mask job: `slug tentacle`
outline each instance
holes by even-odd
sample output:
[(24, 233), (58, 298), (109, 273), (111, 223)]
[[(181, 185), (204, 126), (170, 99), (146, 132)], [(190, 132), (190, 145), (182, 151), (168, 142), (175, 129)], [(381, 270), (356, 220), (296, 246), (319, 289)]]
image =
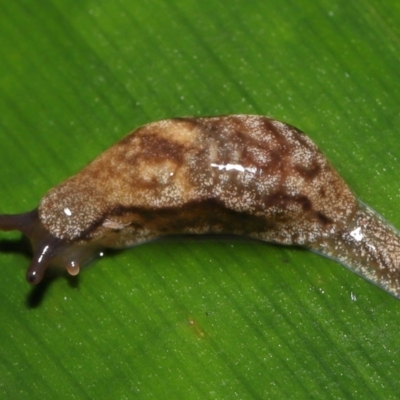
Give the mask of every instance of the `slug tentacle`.
[(0, 229), (5, 231), (12, 230), (17, 230), (22, 232), (30, 240), (34, 253), (31, 263), (26, 275), (28, 282), (33, 283), (39, 282), (42, 278), (52, 256), (56, 253), (58, 246), (53, 245), (61, 240), (54, 237), (47, 231), (43, 227), (39, 219), (37, 209), (30, 212), (19, 214), (8, 214), (0, 215)]
[(139, 128), (99, 156), (76, 175), (50, 190), (41, 200), (37, 210), (25, 214), (0, 216), (0, 230), (20, 229), (30, 240), (35, 253), (27, 274), (28, 282), (35, 283), (40, 281), (48, 265), (62, 266), (73, 276), (103, 248), (122, 248), (132, 246), (167, 235), (220, 233), (242, 235), (266, 241), (288, 245), (300, 245), (336, 260), (400, 298), (400, 241), (398, 232), (372, 210), (360, 203), (342, 179), (311, 140), (295, 127), (266, 117), (251, 115), (230, 115), (208, 118), (177, 118), (151, 123)]
[(79, 263), (86, 263), (92, 259), (97, 248), (94, 244), (90, 245), (82, 245), (63, 240), (54, 236), (45, 228), (40, 220), (37, 209), (30, 212), (19, 214), (6, 214), (0, 215), (0, 229), (5, 231), (14, 230), (21, 231), (29, 240), (33, 250), (33, 257), (26, 273), (26, 278), (29, 283), (36, 284), (41, 281), (49, 265), (59, 266), (66, 269), (72, 275), (79, 273)]
[(0, 230), (6, 231), (17, 230), (28, 236), (34, 228), (35, 223), (38, 219), (37, 210), (32, 210), (34, 211), (18, 214), (6, 214), (0, 215)]

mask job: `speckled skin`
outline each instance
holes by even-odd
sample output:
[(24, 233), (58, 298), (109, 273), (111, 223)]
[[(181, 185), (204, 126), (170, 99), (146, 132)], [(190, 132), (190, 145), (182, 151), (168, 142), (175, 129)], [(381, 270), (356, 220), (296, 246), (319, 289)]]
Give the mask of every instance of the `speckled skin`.
[(122, 248), (136, 245), (165, 235), (219, 233), (243, 235), (275, 243), (304, 246), (339, 261), (399, 298), (398, 268), (400, 249), (397, 232), (371, 210), (359, 203), (351, 191), (311, 140), (296, 128), (266, 117), (250, 115), (231, 115), (206, 118), (178, 118), (151, 123), (136, 130), (106, 151), (77, 174), (49, 191), (42, 199), (38, 209), (22, 216), (0, 216), (0, 229), (19, 229), (29, 236), (36, 251), (28, 273), (28, 280), (35, 283), (39, 282), (48, 263), (67, 265), (69, 272), (88, 260), (102, 248)]
[[(357, 203), (352, 193), (309, 138), (293, 127), (265, 117), (241, 115), (207, 118), (180, 118), (151, 123), (138, 129), (105, 152), (76, 175), (53, 189), (43, 197), (39, 207), (39, 216), (45, 228), (58, 238), (70, 240), (92, 239), (106, 241), (107, 246), (123, 247), (137, 244), (165, 234), (190, 233), (230, 233), (245, 234), (265, 240), (286, 244), (308, 245), (318, 238), (343, 226), (354, 211)], [(334, 202), (326, 200), (335, 197), (339, 199)]]

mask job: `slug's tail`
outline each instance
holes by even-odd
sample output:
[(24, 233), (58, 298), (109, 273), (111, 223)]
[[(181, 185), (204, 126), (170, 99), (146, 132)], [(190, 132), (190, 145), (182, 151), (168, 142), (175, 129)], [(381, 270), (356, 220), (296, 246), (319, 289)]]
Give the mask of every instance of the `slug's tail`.
[(388, 292), (400, 300), (400, 235), (398, 231), (373, 210), (360, 202), (359, 206), (352, 219), (351, 223), (339, 234), (331, 239), (324, 240), (315, 247), (313, 245), (313, 250), (328, 257), (336, 260), (354, 272), (370, 281)]
[(18, 214), (6, 214), (0, 215), (0, 230), (7, 231), (16, 230), (22, 232), (29, 239), (34, 250), (33, 258), (26, 274), (27, 281), (32, 284), (37, 284), (42, 280), (44, 273), (52, 259), (63, 244), (63, 242), (52, 235), (45, 229), (40, 221), (37, 210), (37, 208), (29, 212)]

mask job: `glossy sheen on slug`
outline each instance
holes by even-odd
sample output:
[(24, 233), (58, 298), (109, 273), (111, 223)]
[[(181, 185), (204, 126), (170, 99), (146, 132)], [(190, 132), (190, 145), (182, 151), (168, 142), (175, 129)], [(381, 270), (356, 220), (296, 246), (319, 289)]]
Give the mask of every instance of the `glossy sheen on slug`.
[(289, 125), (263, 116), (245, 115), (230, 115), (210, 118), (177, 118), (151, 123), (139, 128), (107, 150), (77, 174), (49, 191), (42, 199), (38, 208), (28, 213), (0, 216), (0, 230), (18, 229), (29, 237), (35, 252), (27, 274), (28, 282), (39, 283), (48, 264), (64, 266), (72, 275), (78, 274), (80, 266), (98, 254), (101, 249), (130, 247), (165, 235), (221, 233), (242, 235), (271, 242), (289, 245), (300, 245), (337, 260), (394, 295), (400, 298), (400, 241), (397, 231), (374, 212), (359, 201), (312, 141), (304, 133)]

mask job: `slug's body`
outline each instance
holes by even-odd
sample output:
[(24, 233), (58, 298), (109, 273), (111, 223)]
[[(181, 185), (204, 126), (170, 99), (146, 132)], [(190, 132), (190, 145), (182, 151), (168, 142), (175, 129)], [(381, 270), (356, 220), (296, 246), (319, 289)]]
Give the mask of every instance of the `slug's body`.
[(49, 191), (42, 199), (37, 209), (25, 214), (0, 216), (0, 230), (19, 229), (30, 238), (35, 252), (26, 277), (32, 284), (40, 281), (48, 264), (65, 266), (71, 274), (79, 273), (79, 266), (93, 258), (101, 249), (130, 247), (165, 235), (218, 233), (242, 235), (275, 243), (303, 246), (339, 261), (396, 296), (400, 298), (400, 241), (396, 231), (371, 210), (359, 202), (345, 183), (310, 139), (294, 127), (266, 117), (246, 115), (233, 115), (220, 117), (171, 119), (148, 124), (136, 130), (101, 155), (77, 174)]

